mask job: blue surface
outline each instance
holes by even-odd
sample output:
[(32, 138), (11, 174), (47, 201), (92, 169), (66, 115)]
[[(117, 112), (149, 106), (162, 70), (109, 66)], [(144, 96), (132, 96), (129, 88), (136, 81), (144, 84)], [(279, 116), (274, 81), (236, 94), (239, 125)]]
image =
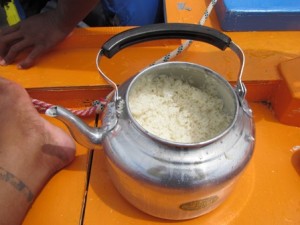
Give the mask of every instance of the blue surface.
[(163, 3), (159, 0), (103, 0), (102, 3), (104, 8), (106, 12), (110, 14), (115, 15), (118, 21), (120, 26), (139, 26), (156, 23), (162, 19), (163, 15)]
[(217, 12), (218, 18), (222, 29), (226, 31), (252, 31), (275, 30), (300, 30), (300, 0), (219, 0), (215, 7)]

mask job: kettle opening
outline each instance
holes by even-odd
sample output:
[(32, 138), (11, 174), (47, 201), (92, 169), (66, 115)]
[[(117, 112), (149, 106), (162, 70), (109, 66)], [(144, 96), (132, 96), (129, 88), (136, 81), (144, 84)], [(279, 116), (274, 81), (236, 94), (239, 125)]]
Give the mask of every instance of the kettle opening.
[(168, 62), (152, 66), (147, 68), (137, 75), (134, 78), (129, 85), (126, 95), (126, 101), (129, 117), (140, 130), (156, 140), (169, 144), (179, 146), (193, 146), (206, 145), (215, 141), (225, 135), (235, 123), (239, 106), (237, 97), (233, 88), (225, 79), (210, 69), (196, 64), (183, 62)]

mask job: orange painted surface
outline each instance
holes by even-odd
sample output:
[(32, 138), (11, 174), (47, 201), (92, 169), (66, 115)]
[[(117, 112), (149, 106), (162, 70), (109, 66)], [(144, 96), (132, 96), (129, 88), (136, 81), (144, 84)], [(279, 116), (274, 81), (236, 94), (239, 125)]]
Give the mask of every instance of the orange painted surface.
[(300, 99), (300, 78), (299, 74), (300, 68), (300, 57), (288, 61), (287, 62), (283, 62), (280, 66), (282, 76), (284, 77), (287, 83), (287, 85), (290, 91), (295, 99)]
[[(237, 44), (244, 50), (246, 57), (246, 63), (244, 76), (244, 80), (275, 80), (279, 79), (279, 73), (277, 68), (278, 64), (287, 60), (297, 58), (300, 54), (299, 44), (300, 36), (300, 31), (279, 32), (273, 31), (275, 32), (224, 32)], [(167, 8), (167, 22), (176, 22), (191, 23), (198, 24), (206, 8), (209, 4), (211, 0), (205, 0), (201, 1), (191, 0), (182, 1), (178, 0), (166, 0)], [(226, 58), (212, 57), (208, 55), (209, 67), (214, 68), (212, 65), (218, 64), (217, 68), (222, 70), (221, 74), (228, 76), (231, 81), (235, 79), (234, 67), (237, 65), (231, 62), (231, 57), (227, 56)], [(204, 25), (220, 30), (221, 30), (215, 11), (212, 12), (208, 19)], [(207, 57), (205, 48), (198, 48), (198, 59), (201, 60)], [(185, 3), (185, 10), (178, 10), (178, 4)], [(188, 54), (184, 54), (183, 57), (187, 57)], [(222, 60), (224, 64), (220, 67)], [(196, 41), (193, 46), (197, 46)], [(200, 54), (204, 52), (203, 56)], [(209, 50), (210, 53), (213, 50)]]
[[(248, 89), (247, 98), (250, 102), (253, 109), (257, 135), (255, 152), (253, 158), (229, 199), (220, 207), (211, 213), (196, 219), (177, 223), (184, 224), (300, 224), (300, 151), (298, 151), (300, 143), (300, 128), (281, 124), (274, 116), (273, 110), (259, 102), (269, 103), (282, 83), (279, 65), (300, 56), (299, 42), (300, 38), (300, 31), (293, 32), (230, 32), (226, 33), (244, 50), (246, 57), (246, 65), (243, 79)], [(107, 39), (115, 34), (128, 28), (115, 27), (113, 28), (100, 28), (76, 29), (72, 35), (51, 52), (41, 58), (34, 67), (28, 70), (17, 70), (15, 65), (0, 67), (0, 75), (16, 81), (26, 88), (32, 97), (51, 103), (76, 108), (90, 106), (91, 102), (99, 97), (105, 97), (111, 89), (95, 69), (95, 57), (100, 47)], [(79, 224), (85, 184), (88, 155), (88, 150), (78, 145), (76, 159), (72, 164), (55, 175), (46, 186), (33, 205), (24, 221), (25, 225), (56, 224)], [(116, 191), (111, 182), (103, 163), (104, 156), (102, 151), (96, 151), (94, 157), (84, 220), (85, 224), (133, 224), (146, 225), (175, 223), (154, 218), (137, 210), (126, 202)], [(121, 83), (154, 61), (177, 47), (180, 41), (158, 41), (141, 44), (125, 49), (111, 59), (103, 59), (100, 66), (108, 76), (117, 83)], [(176, 60), (194, 62), (211, 68), (221, 74), (233, 84), (235, 83), (239, 65), (235, 55), (229, 50), (222, 52), (215, 48), (201, 43), (195, 42), (187, 51), (177, 57)], [(183, 1), (166, 0), (167, 22), (175, 22), (198, 23), (209, 1), (188, 0), (184, 1), (189, 10), (179, 10), (177, 4)], [(220, 29), (214, 11), (205, 25)], [(285, 95), (281, 95), (283, 100), (294, 99), (287, 95), (290, 91), (285, 91)], [(62, 123), (51, 121), (65, 129)], [(92, 117), (86, 120), (93, 126)], [(283, 104), (280, 109), (287, 110)], [(289, 85), (284, 85), (287, 90)]]
[(300, 57), (290, 60), (289, 60), (280, 64), (281, 80), (276, 91), (273, 96), (271, 101), (276, 115), (280, 122), (290, 125), (296, 126), (300, 127), (300, 78), (299, 74), (300, 68)]

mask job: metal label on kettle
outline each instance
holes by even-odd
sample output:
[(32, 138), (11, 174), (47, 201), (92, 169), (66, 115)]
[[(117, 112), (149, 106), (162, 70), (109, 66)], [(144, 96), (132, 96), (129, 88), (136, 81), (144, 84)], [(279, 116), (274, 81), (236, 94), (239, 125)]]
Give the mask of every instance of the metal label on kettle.
[(180, 205), (180, 209), (187, 211), (201, 210), (209, 207), (215, 203), (219, 198), (216, 194), (215, 196), (211, 196), (206, 198), (194, 201), (193, 201)]

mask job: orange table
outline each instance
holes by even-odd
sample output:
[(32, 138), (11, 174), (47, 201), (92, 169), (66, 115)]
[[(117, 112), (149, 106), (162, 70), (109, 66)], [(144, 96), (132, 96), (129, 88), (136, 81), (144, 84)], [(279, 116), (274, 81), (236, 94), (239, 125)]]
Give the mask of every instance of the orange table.
[[(72, 164), (55, 175), (35, 201), (24, 222), (25, 225), (56, 224), (68, 225), (77, 224), (138, 224), (142, 225), (165, 224), (300, 224), (300, 125), (294, 126), (290, 124), (296, 121), (297, 111), (300, 107), (299, 98), (299, 78), (286, 69), (287, 65), (298, 65), (300, 54), (299, 42), (300, 32), (233, 32), (227, 33), (246, 53), (246, 65), (243, 79), (248, 89), (247, 97), (253, 110), (256, 129), (256, 145), (253, 158), (238, 183), (231, 196), (216, 210), (199, 218), (186, 221), (174, 222), (162, 220), (146, 215), (130, 205), (120, 196), (112, 185), (105, 168), (103, 151), (95, 151), (89, 177), (88, 164), (90, 160), (88, 150), (78, 145), (76, 159)], [(14, 80), (25, 86), (32, 97), (50, 103), (75, 108), (87, 107), (94, 100), (107, 95), (111, 89), (99, 75), (95, 67), (95, 57), (103, 42), (113, 35), (127, 28), (104, 28), (76, 29), (72, 36), (51, 52), (40, 59), (35, 67), (28, 70), (17, 70), (15, 65), (0, 68), (0, 75)], [(109, 60), (103, 59), (101, 65), (104, 71), (117, 83), (121, 83), (154, 61), (177, 47), (180, 41), (156, 41), (137, 45), (124, 50)], [(239, 64), (234, 54), (229, 51), (222, 52), (213, 47), (195, 42), (187, 51), (178, 56), (177, 60), (194, 62), (212, 68), (231, 82), (235, 82)], [(181, 1), (166, 0), (166, 12), (167, 22), (179, 22), (198, 23), (209, 1), (186, 0), (186, 9), (179, 9), (178, 5)], [(205, 25), (220, 29), (214, 11)], [(285, 101), (279, 98), (283, 95), (288, 96), (290, 109), (282, 110)], [(94, 118), (85, 119), (92, 126)], [(88, 175), (90, 182), (86, 193), (86, 183)], [(51, 119), (56, 124), (64, 128), (62, 124)], [(282, 118), (287, 125), (279, 122)], [(85, 193), (87, 198), (85, 203)]]

